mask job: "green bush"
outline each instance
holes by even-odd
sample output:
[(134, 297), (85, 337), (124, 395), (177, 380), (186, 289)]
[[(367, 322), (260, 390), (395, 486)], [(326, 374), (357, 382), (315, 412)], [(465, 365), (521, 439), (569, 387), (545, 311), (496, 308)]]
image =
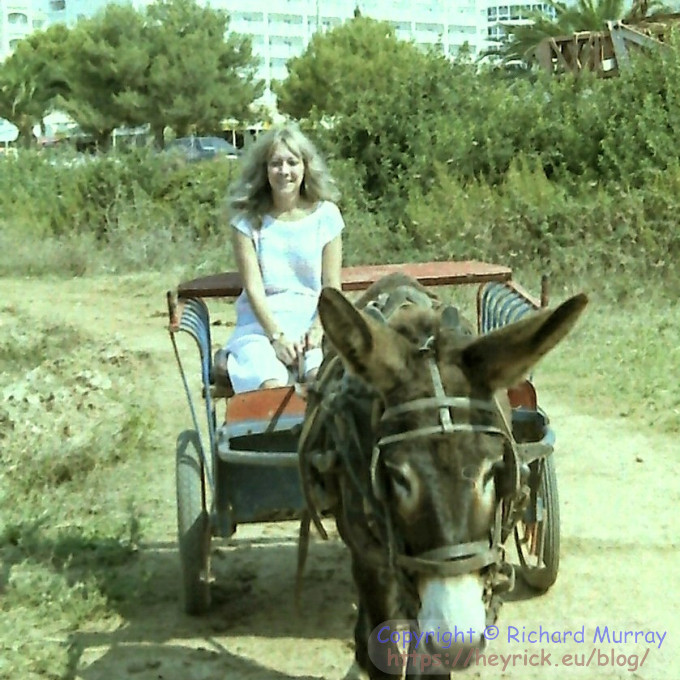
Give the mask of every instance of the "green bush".
[(235, 171), (235, 163), (229, 159), (193, 164), (186, 164), (162, 155), (146, 151), (90, 157), (82, 155), (54, 160), (36, 153), (22, 152), (17, 159), (9, 158), (3, 159), (0, 175), (0, 207), (5, 220), (4, 229), (16, 229), (26, 238), (80, 234), (92, 234), (99, 241), (105, 242), (121, 223), (127, 226), (137, 224), (140, 232), (147, 232), (158, 224), (182, 234), (188, 229), (195, 238), (204, 238), (219, 230), (221, 202)]
[(440, 168), (434, 189), (426, 193), (415, 189), (411, 194), (407, 214), (413, 237), (413, 256), (422, 259), (479, 259), (505, 263), (518, 269), (535, 269), (561, 280), (581, 278), (604, 281), (609, 285), (624, 287), (632, 281), (653, 284), (663, 281), (666, 287), (679, 285), (674, 263), (680, 252), (680, 237), (672, 225), (680, 207), (677, 190), (680, 174), (678, 170), (657, 176), (654, 182), (639, 190), (605, 188), (595, 183), (583, 183), (578, 191), (565, 189), (547, 179), (539, 163), (518, 159), (511, 166), (502, 184), (492, 189), (483, 181), (463, 184)]
[[(385, 85), (352, 93), (352, 106), (333, 115), (313, 106), (303, 125), (321, 146), (342, 189), (341, 208), (346, 221), (345, 260), (348, 264), (473, 257), (546, 270), (558, 276), (598, 274), (620, 282), (628, 276), (674, 285), (677, 278), (672, 263), (679, 249), (675, 226), (680, 175), (680, 151), (673, 138), (680, 121), (680, 104), (674, 84), (680, 74), (677, 40), (672, 36), (665, 51), (637, 58), (619, 78), (603, 80), (587, 75), (578, 78), (504, 77), (471, 64), (464, 56), (452, 64), (440, 55), (416, 53), (410, 47), (385, 70)], [(68, 274), (181, 266), (197, 274), (233, 267), (222, 211), (223, 197), (239, 166), (235, 161), (183, 165), (163, 154), (140, 150), (77, 162), (51, 161), (43, 155), (26, 153), (0, 163), (0, 238), (2, 274), (58, 272)], [(345, 102), (341, 69), (333, 85), (337, 102)]]

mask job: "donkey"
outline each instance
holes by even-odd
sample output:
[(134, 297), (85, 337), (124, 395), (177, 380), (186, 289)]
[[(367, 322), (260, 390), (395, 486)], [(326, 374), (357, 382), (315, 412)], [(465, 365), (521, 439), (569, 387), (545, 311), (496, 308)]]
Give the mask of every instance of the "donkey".
[[(479, 338), (454, 309), (423, 300), (422, 288), (414, 281), (410, 297), (400, 281), (400, 297), (388, 319), (371, 305), (370, 295), (361, 299), (361, 310), (336, 289), (323, 288), (317, 307), (330, 350), (321, 368), (316, 393), (310, 395), (304, 440), (316, 439), (317, 454), (300, 458), (308, 507), (321, 507), (334, 516), (340, 537), (350, 547), (353, 577), (358, 591), (358, 615), (355, 628), (355, 660), (372, 680), (394, 678), (400, 664), (406, 667), (407, 677), (450, 677), (450, 670), (469, 666), (473, 654), (484, 647), (483, 630), (496, 619), (491, 603), (494, 577), (502, 560), (501, 524), (509, 518), (501, 500), (518, 487), (507, 391), (570, 332), (588, 302), (585, 294), (576, 295), (553, 310), (544, 310)], [(403, 643), (408, 643), (409, 655), (404, 655)]]

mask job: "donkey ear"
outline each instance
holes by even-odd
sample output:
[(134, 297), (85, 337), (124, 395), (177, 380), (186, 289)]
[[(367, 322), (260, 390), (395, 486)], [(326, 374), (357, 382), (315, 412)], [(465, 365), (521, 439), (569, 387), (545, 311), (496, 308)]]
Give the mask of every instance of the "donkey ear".
[(361, 312), (337, 290), (329, 287), (322, 289), (318, 304), (319, 315), (325, 334), (349, 370), (359, 376), (374, 383), (378, 389), (385, 389), (393, 382), (395, 373), (399, 375), (399, 364), (403, 362), (398, 346), (400, 337), (386, 325)]
[(569, 299), (553, 310), (542, 310), (526, 318), (478, 338), (464, 349), (462, 354), (463, 364), (471, 377), (494, 390), (509, 387), (519, 382), (534, 365), (560, 342), (572, 329), (587, 304), (589, 298), (584, 294), (579, 294)]

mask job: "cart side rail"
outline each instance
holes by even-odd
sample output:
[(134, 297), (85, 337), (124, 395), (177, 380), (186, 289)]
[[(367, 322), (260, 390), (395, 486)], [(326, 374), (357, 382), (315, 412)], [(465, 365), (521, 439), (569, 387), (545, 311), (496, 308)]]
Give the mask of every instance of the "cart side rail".
[[(199, 439), (201, 458), (208, 477), (211, 489), (215, 490), (212, 475), (212, 453), (215, 447), (216, 429), (215, 415), (210, 388), (212, 364), (210, 322), (208, 306), (201, 298), (184, 299), (177, 303), (172, 292), (167, 292), (167, 298), (170, 321), (168, 329), (170, 334), (174, 352), (182, 379), (194, 426)], [(201, 376), (209, 438), (209, 448), (210, 456), (206, 454), (191, 393), (175, 338), (178, 332), (183, 332), (189, 335), (196, 343), (199, 353), (201, 368)]]
[[(543, 276), (540, 300), (534, 297), (513, 280), (501, 282), (494, 281), (482, 284), (478, 287), (477, 300), (477, 315), (478, 333), (485, 334), (519, 320), (548, 305), (548, 287), (547, 278)], [(523, 408), (533, 410), (538, 408), (537, 395), (530, 375), (528, 379), (515, 386), (508, 389), (508, 394), (512, 408)]]
[(496, 282), (491, 282), (480, 285), (477, 296), (478, 333), (484, 334), (519, 320), (528, 315), (547, 305), (547, 285), (544, 279), (541, 300), (537, 299), (526, 291), (514, 281)]
[[(400, 273), (414, 278), (424, 286), (435, 286), (469, 284), (481, 284), (488, 281), (509, 281), (512, 276), (512, 270), (505, 266), (476, 261), (443, 261), (396, 264), (352, 266), (342, 268), (342, 291), (364, 291), (388, 274)], [(229, 298), (238, 297), (243, 289), (241, 275), (237, 272), (224, 272), (179, 283), (177, 290), (179, 300), (197, 297), (204, 298), (225, 297)]]

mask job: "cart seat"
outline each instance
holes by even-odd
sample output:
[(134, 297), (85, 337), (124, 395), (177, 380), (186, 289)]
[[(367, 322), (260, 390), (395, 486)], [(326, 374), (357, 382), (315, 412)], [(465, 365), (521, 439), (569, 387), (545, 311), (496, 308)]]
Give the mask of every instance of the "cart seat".
[(532, 383), (527, 379), (514, 386), (507, 389), (510, 404), (513, 409), (522, 408), (535, 411), (538, 408), (536, 391)]
[[(227, 362), (228, 352), (224, 349), (218, 349), (214, 356), (212, 367), (210, 373), (210, 383), (212, 387), (211, 393), (214, 398), (230, 398), (236, 395), (229, 375)], [(289, 379), (294, 378), (289, 369)]]
[(213, 397), (218, 398), (231, 398), (235, 393), (227, 368), (227, 359), (228, 353), (223, 349), (219, 349), (215, 354), (213, 360), (212, 369), (210, 373), (210, 381), (213, 386)]

